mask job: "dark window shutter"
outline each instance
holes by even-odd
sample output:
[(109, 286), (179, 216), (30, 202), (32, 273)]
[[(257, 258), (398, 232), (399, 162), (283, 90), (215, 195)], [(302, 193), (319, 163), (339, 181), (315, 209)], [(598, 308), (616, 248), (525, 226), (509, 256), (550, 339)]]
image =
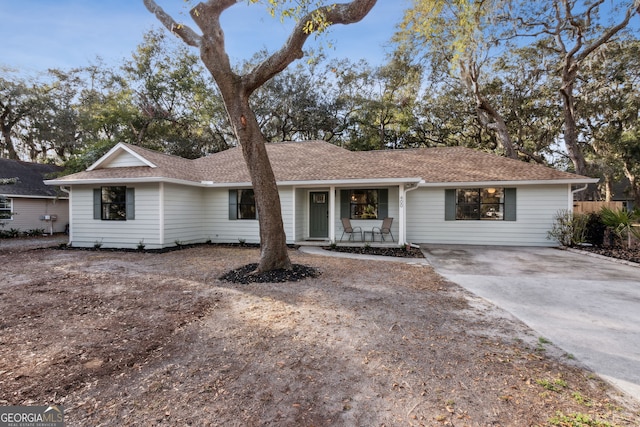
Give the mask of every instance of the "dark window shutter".
[(456, 189), (445, 189), (445, 221), (454, 221), (456, 218)]
[(100, 188), (93, 190), (93, 219), (101, 220), (101, 210), (102, 192)]
[(134, 220), (135, 218), (135, 189), (133, 188), (126, 188), (126, 219), (129, 220)]
[(388, 217), (388, 189), (379, 189), (378, 192), (378, 219), (383, 219)]
[(237, 218), (237, 209), (238, 195), (236, 190), (229, 190), (229, 220), (236, 220)]
[(516, 221), (516, 188), (504, 188), (504, 220), (509, 221)]
[(343, 218), (350, 218), (350, 209), (349, 190), (341, 190), (340, 193), (340, 217)]

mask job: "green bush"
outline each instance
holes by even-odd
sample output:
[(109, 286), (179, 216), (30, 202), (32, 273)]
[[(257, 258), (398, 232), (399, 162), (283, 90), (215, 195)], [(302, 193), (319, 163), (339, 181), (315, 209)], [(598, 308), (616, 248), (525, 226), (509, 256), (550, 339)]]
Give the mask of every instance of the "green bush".
[(35, 229), (31, 229), (26, 231), (25, 234), (27, 236), (41, 236), (45, 234), (45, 230), (41, 228), (37, 228)]
[(627, 240), (627, 247), (631, 247), (631, 239), (633, 235), (638, 239), (640, 239), (640, 230), (634, 226), (640, 219), (640, 211), (637, 210), (631, 211), (624, 209), (613, 210), (604, 206), (601, 210), (600, 214), (602, 221), (606, 226), (610, 227), (615, 234), (622, 240)]
[(591, 213), (587, 215), (585, 235), (585, 241), (597, 247), (603, 246), (605, 233), (607, 227), (602, 220), (601, 215), (597, 213)]
[(12, 228), (8, 230), (0, 230), (0, 238), (15, 238), (19, 236), (20, 234), (20, 230), (15, 228)]
[(565, 210), (559, 210), (556, 214), (552, 228), (547, 234), (547, 239), (552, 240), (556, 240), (560, 245), (569, 247), (581, 244), (586, 241), (586, 234), (588, 218), (588, 215), (574, 215), (571, 211)]

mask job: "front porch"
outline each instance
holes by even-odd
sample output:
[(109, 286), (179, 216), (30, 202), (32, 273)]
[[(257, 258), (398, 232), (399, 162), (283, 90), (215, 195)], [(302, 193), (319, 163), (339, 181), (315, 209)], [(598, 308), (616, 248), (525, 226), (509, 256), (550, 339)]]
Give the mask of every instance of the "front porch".
[[(312, 187), (308, 186), (294, 187), (292, 192), (294, 209), (292, 213), (290, 234), (294, 239), (294, 244), (302, 246), (327, 246), (333, 244), (349, 246), (360, 246), (399, 247), (404, 245), (406, 241), (406, 193), (418, 187), (416, 182), (411, 182), (404, 179), (391, 179), (373, 182), (351, 182), (347, 185), (322, 186)], [(358, 231), (353, 233), (345, 232), (349, 224), (343, 223), (343, 218), (347, 218), (353, 228)], [(385, 230), (383, 235), (381, 230)]]

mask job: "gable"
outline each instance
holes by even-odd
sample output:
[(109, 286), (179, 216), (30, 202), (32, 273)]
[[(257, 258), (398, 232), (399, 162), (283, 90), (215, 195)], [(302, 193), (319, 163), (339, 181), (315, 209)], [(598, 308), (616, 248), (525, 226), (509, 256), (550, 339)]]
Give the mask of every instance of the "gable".
[(150, 166), (138, 157), (135, 156), (128, 152), (123, 150), (117, 153), (111, 158), (104, 162), (100, 164), (98, 168), (110, 168), (129, 167)]
[(131, 167), (139, 167), (144, 166), (154, 168), (157, 166), (142, 155), (138, 153), (128, 146), (122, 143), (119, 143), (110, 150), (86, 170), (89, 171), (100, 169)]

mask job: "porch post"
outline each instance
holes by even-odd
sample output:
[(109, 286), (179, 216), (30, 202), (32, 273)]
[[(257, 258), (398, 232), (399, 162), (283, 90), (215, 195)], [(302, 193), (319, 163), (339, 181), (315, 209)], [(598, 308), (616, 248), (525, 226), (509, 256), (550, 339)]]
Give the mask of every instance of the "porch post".
[(296, 210), (297, 205), (296, 200), (297, 189), (294, 185), (294, 187), (292, 187), (292, 201), (291, 206), (292, 216), (291, 233), (291, 239), (290, 239), (294, 244), (297, 240), (296, 219), (297, 208)]
[(399, 205), (399, 219), (398, 217), (399, 231), (398, 242), (400, 245), (404, 245), (406, 241), (406, 195), (405, 186), (402, 184), (398, 186), (399, 190), (398, 195), (399, 193), (398, 207)]
[(330, 186), (329, 191), (329, 216), (328, 220), (329, 226), (329, 238), (330, 242), (336, 242), (335, 217), (336, 219), (335, 211), (335, 207), (336, 205), (335, 201), (336, 195), (336, 191), (335, 186)]

